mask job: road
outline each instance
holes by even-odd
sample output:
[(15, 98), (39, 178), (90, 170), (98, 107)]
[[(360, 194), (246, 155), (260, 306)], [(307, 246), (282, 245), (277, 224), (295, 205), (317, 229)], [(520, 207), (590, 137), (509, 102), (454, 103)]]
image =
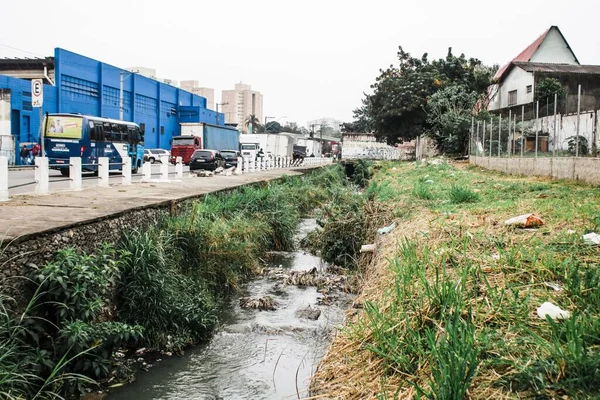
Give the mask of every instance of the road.
[[(9, 196), (21, 194), (30, 194), (35, 193), (35, 186), (34, 169), (15, 170), (10, 171), (8, 183), (9, 187)], [(60, 172), (56, 170), (50, 170), (50, 192), (65, 190), (69, 190), (70, 178), (62, 176)], [(98, 177), (90, 173), (84, 173), (82, 179), (84, 188), (88, 187), (97, 186)], [(110, 183), (120, 183), (121, 179), (121, 172), (115, 172), (110, 174)], [(160, 174), (160, 163), (152, 164), (152, 173), (153, 177), (158, 178)], [(132, 181), (135, 182), (140, 180), (142, 176), (141, 172), (137, 174), (132, 174)], [(170, 176), (175, 175), (175, 167), (169, 164), (169, 172)], [(189, 167), (184, 166), (184, 173), (189, 171)]]

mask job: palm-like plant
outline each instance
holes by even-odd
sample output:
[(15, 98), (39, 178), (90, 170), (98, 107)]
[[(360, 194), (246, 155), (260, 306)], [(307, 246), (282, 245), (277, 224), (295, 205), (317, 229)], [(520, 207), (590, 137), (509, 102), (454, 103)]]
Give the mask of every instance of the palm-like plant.
[(246, 118), (245, 125), (248, 128), (252, 127), (252, 130), (254, 131), (258, 130), (257, 129), (260, 125), (260, 121), (256, 115), (252, 114), (251, 114)]

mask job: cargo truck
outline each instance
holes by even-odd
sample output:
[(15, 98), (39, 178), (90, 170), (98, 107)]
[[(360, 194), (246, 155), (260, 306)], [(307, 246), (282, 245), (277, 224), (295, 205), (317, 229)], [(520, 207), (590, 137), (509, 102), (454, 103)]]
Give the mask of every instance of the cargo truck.
[(244, 134), (240, 136), (240, 150), (243, 157), (255, 159), (260, 149), (263, 149), (263, 154), (267, 157), (291, 157), (293, 152), (293, 147), (295, 143), (295, 138), (283, 133), (278, 134)]
[(183, 164), (189, 164), (191, 157), (195, 150), (200, 149), (225, 150), (237, 149), (239, 146), (239, 132), (233, 128), (203, 123), (181, 123), (181, 135), (172, 138), (171, 147), (171, 163), (175, 163), (177, 157), (182, 157)]

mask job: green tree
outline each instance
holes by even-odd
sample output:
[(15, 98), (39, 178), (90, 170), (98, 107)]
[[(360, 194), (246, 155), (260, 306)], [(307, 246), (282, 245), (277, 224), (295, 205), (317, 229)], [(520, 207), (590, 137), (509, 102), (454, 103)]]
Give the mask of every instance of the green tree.
[(245, 124), (249, 132), (251, 128), (253, 132), (258, 132), (258, 128), (261, 126), (260, 121), (256, 115), (252, 114), (250, 114), (246, 119)]
[(279, 122), (275, 121), (270, 121), (272, 122), (268, 122), (265, 126), (266, 133), (279, 133), (283, 131), (283, 128)]
[(478, 93), (473, 91), (470, 93), (464, 85), (452, 85), (444, 88), (436, 92), (428, 99), (427, 108), (428, 117), (427, 122), (429, 126), (427, 132), (430, 137), (434, 138), (440, 150), (445, 153), (458, 153), (462, 152), (467, 148), (468, 144), (474, 106), (480, 97)]
[[(472, 58), (467, 59), (464, 54), (454, 56), (450, 47), (446, 58), (430, 61), (426, 53), (420, 58), (413, 57), (400, 47), (398, 54), (399, 66), (382, 70), (372, 86), (373, 94), (365, 96), (362, 107), (354, 111), (356, 116), (362, 116), (376, 136), (392, 145), (413, 139), (422, 134), (434, 134), (440, 148), (447, 148), (450, 141), (455, 140), (455, 122), (446, 122), (433, 119), (434, 110), (428, 110), (428, 102), (434, 94), (443, 89), (454, 86), (462, 86), (460, 93), (474, 93), (483, 98), (491, 82), (494, 69), (483, 66), (479, 60)], [(458, 143), (450, 147), (463, 151), (465, 144), (459, 139)], [(448, 92), (438, 99), (439, 106), (443, 105), (442, 97), (449, 96)], [(443, 127), (448, 124), (452, 129), (447, 132)], [(436, 106), (436, 111), (444, 108)]]
[(553, 102), (555, 94), (558, 94), (558, 100), (560, 101), (566, 99), (566, 90), (563, 86), (558, 79), (552, 78), (544, 78), (537, 83), (536, 88), (536, 100), (547, 100)]

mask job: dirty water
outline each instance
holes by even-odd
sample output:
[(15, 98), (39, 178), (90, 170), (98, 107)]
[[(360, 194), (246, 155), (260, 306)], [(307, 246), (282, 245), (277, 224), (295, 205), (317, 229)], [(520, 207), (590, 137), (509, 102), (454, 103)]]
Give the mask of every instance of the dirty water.
[[(241, 295), (256, 297), (269, 296), (278, 304), (275, 311), (246, 310), (239, 306), (238, 297), (234, 297), (222, 316), (223, 326), (210, 341), (187, 351), (186, 356), (166, 358), (148, 372), (138, 373), (136, 382), (114, 391), (108, 396), (108, 400), (195, 399), (262, 399), (266, 400), (307, 398), (310, 379), (330, 342), (335, 328), (342, 324), (344, 312), (352, 298), (342, 293), (332, 305), (318, 305), (322, 296), (315, 287), (280, 286), (276, 281), (265, 277), (254, 280), (246, 284)], [(308, 271), (315, 267), (324, 272), (328, 268), (321, 259), (301, 250), (287, 253), (283, 252), (271, 253), (267, 262), (272, 269), (280, 267), (285, 271)], [(321, 314), (317, 321), (298, 318), (295, 311), (309, 307), (320, 309)], [(315, 220), (304, 220), (299, 227), (298, 241), (317, 226)]]

